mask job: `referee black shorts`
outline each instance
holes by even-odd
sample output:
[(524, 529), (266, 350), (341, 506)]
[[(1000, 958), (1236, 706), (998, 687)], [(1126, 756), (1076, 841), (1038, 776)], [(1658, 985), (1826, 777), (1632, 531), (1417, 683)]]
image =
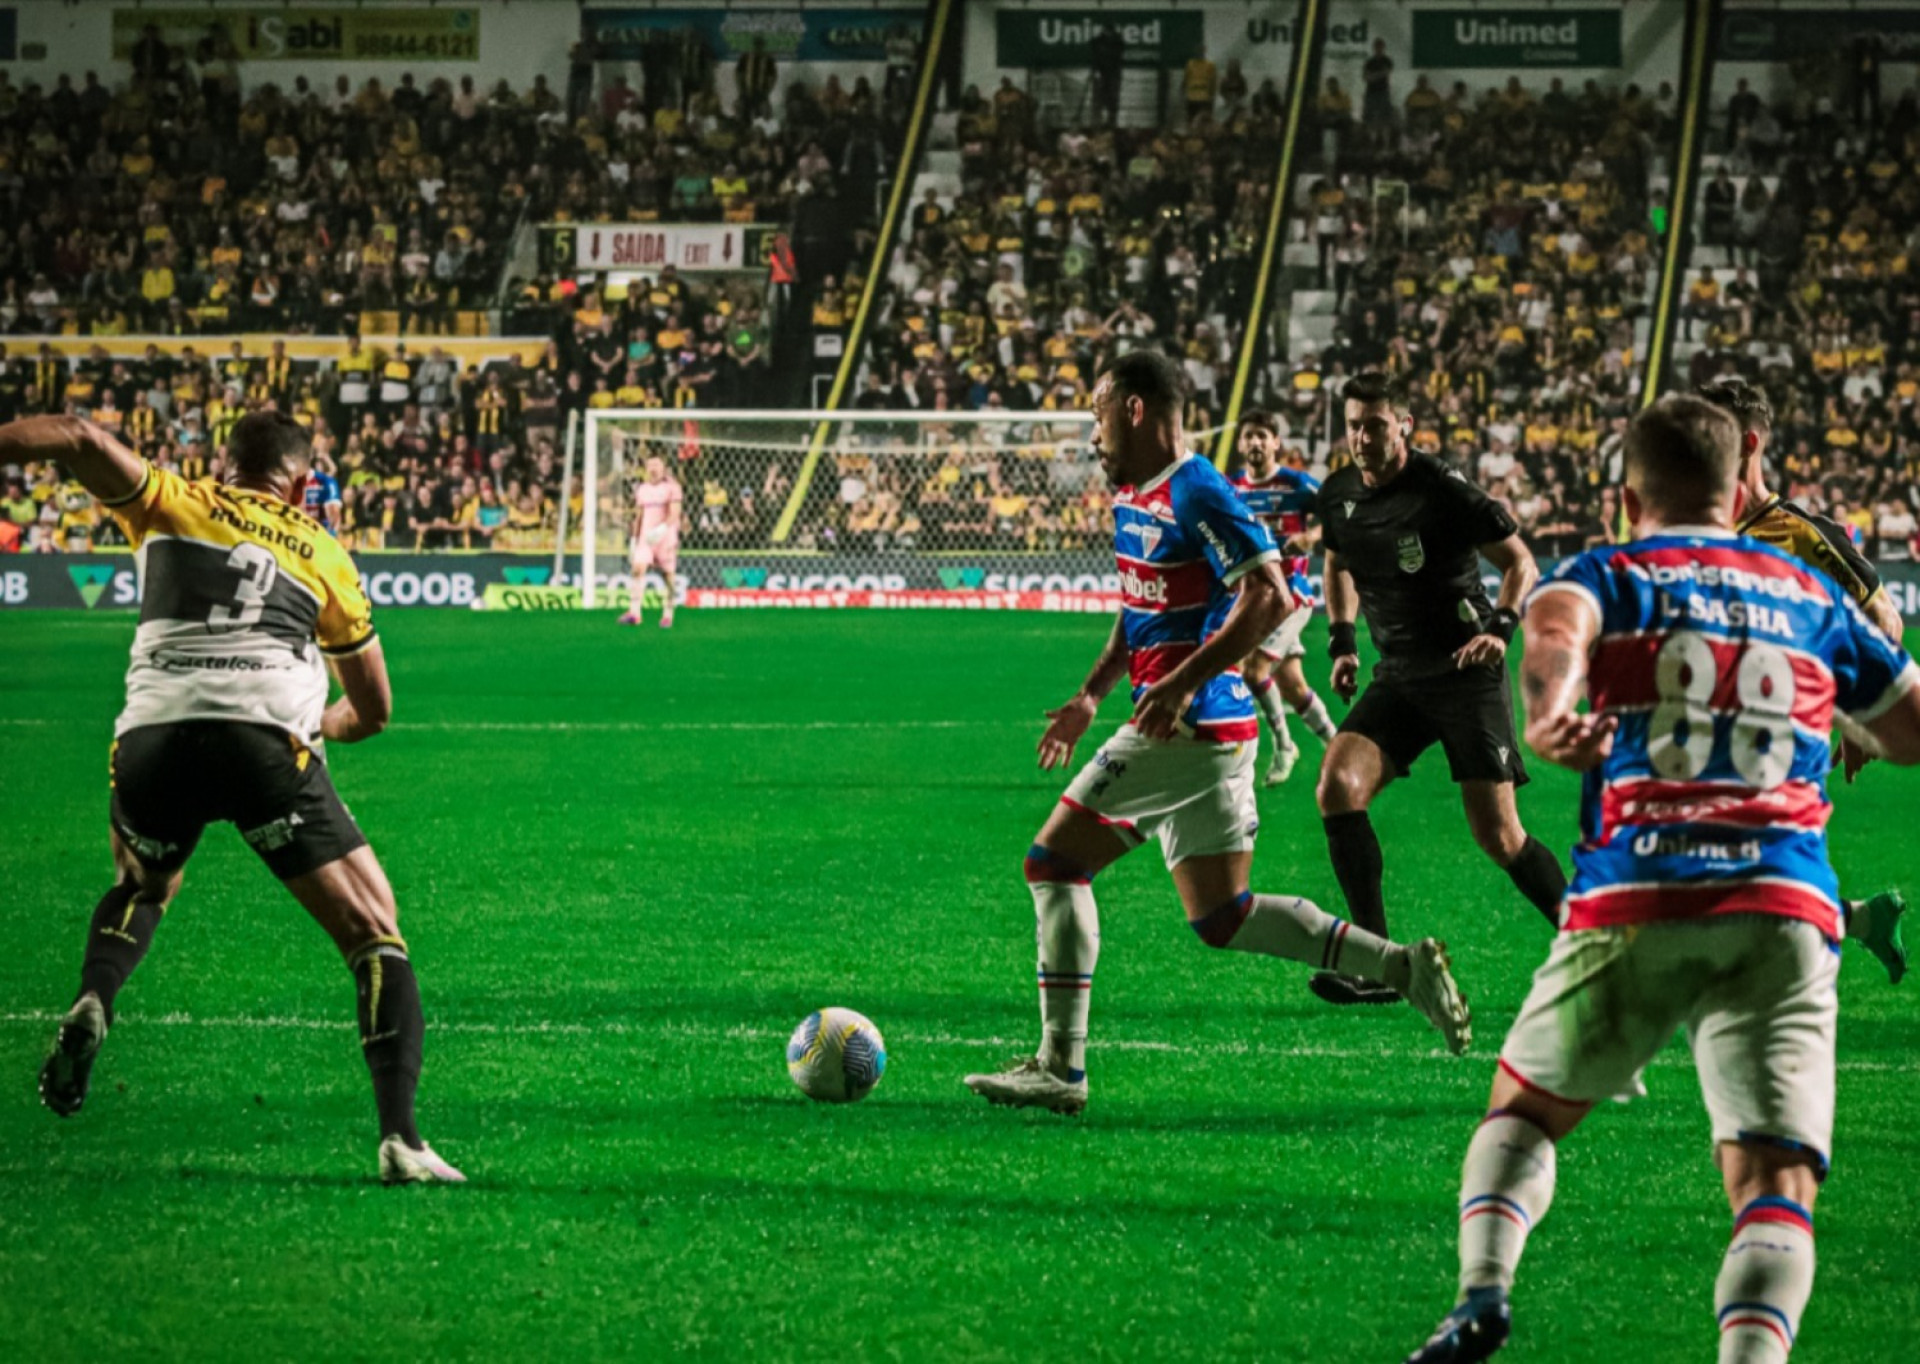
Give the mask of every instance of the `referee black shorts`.
[(111, 760), (111, 825), (144, 866), (155, 873), (174, 873), (186, 864), (208, 823), (231, 822), (277, 878), (285, 880), (304, 875), (365, 845), (366, 840), (336, 792), (323, 761), (285, 731), (269, 726), (229, 721), (205, 720), (148, 725), (126, 731), (113, 745)]
[(1418, 757), (1437, 742), (1445, 750), (1453, 782), (1486, 781), (1523, 785), (1529, 780), (1518, 743), (1507, 669), (1485, 665), (1412, 678), (1375, 676), (1339, 726), (1339, 731), (1366, 737), (1384, 752), (1396, 776), (1405, 776)]

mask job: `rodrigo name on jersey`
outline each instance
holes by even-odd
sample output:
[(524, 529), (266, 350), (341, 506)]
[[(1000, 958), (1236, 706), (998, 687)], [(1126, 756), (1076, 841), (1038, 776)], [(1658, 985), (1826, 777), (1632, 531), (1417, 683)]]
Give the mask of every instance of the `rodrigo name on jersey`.
[[(1288, 539), (1304, 534), (1307, 528), (1307, 514), (1313, 510), (1320, 485), (1318, 480), (1299, 470), (1280, 465), (1268, 479), (1255, 482), (1244, 469), (1233, 477), (1233, 485), (1255, 518), (1269, 529), (1278, 544), (1284, 545)], [(1310, 570), (1309, 558), (1305, 555), (1284, 555), (1284, 571), (1299, 595), (1299, 585), (1307, 580)]]
[[(1187, 455), (1149, 483), (1120, 491), (1114, 499), (1115, 547), (1123, 604), (1122, 613), (1134, 699), (1180, 664), (1218, 630), (1233, 607), (1233, 585), (1256, 566), (1280, 559), (1271, 534), (1256, 520), (1225, 477), (1207, 460)], [(1181, 719), (1186, 732), (1205, 742), (1243, 742), (1259, 737), (1253, 700), (1236, 667), (1207, 681)]]
[(1646, 540), (1588, 551), (1562, 563), (1536, 593), (1569, 592), (1589, 603), (1601, 629), (1589, 664), (1592, 709), (1619, 717), (1611, 756), (1585, 777), (1582, 828), (1562, 926), (1569, 930), (1743, 912), (1807, 920), (1838, 940), (1838, 884), (1827, 857), (1829, 739), (1835, 708), (1865, 722), (1882, 713), (1920, 678), (1910, 658), (1875, 628), (1831, 578), (1756, 540), (1706, 528), (1676, 528)]
[(191, 482), (149, 465), (137, 492), (108, 508), (135, 547), (142, 585), (141, 608), (127, 678), (127, 703), (116, 724), (116, 734), (151, 724), (208, 719), (247, 722), (284, 729), (310, 746), (317, 742), (329, 688), (323, 656), (346, 657), (371, 647), (375, 639), (370, 606), (348, 552), (316, 522), (295, 507), (263, 494), (225, 487), (208, 480)]

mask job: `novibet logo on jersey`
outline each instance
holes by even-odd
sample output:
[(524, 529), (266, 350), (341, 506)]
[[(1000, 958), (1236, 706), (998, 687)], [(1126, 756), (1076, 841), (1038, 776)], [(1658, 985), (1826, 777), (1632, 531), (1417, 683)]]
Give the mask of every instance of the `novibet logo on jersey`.
[(93, 609), (112, 582), (114, 570), (110, 565), (69, 565), (68, 573), (86, 608)]

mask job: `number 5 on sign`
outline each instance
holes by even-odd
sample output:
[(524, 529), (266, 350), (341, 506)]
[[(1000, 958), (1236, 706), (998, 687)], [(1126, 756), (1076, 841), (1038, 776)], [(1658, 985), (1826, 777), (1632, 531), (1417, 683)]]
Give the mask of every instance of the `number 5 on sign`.
[[(1714, 651), (1702, 636), (1685, 631), (1672, 634), (1660, 648), (1655, 665), (1658, 701), (1649, 724), (1649, 759), (1656, 774), (1673, 781), (1699, 778), (1712, 756), (1714, 729), (1711, 701), (1720, 676)], [(1739, 657), (1734, 678), (1738, 709), (1733, 715), (1729, 756), (1742, 779), (1755, 788), (1768, 789), (1782, 784), (1790, 772), (1795, 748), (1791, 715), (1796, 689), (1791, 663), (1785, 652), (1775, 646), (1749, 643)]]
[(234, 547), (227, 559), (227, 566), (240, 572), (241, 576), (236, 586), (232, 606), (216, 604), (210, 608), (209, 625), (236, 629), (251, 626), (261, 619), (268, 596), (278, 574), (278, 565), (271, 552), (258, 544), (242, 543)]

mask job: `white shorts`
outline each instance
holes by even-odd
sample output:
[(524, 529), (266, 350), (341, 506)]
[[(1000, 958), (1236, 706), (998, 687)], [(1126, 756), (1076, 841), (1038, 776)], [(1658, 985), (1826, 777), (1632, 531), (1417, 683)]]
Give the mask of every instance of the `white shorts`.
[(649, 544), (644, 536), (630, 536), (630, 564), (633, 576), (637, 578), (648, 569), (657, 567), (663, 572), (673, 572), (677, 567), (678, 538), (676, 534), (664, 538), (655, 543)]
[(1302, 640), (1303, 631), (1312, 613), (1310, 609), (1303, 608), (1294, 610), (1258, 647), (1258, 651), (1270, 659), (1277, 661), (1305, 657), (1305, 650)]
[(1183, 738), (1162, 742), (1145, 739), (1128, 723), (1107, 740), (1068, 786), (1061, 802), (1109, 826), (1132, 846), (1157, 838), (1169, 869), (1187, 858), (1251, 851), (1259, 824), (1253, 780), (1257, 743), (1206, 743)]
[(1683, 1027), (1688, 1035), (1715, 1142), (1751, 1140), (1809, 1150), (1826, 1172), (1834, 1115), (1838, 953), (1813, 924), (1765, 914), (1733, 914), (1710, 918), (1560, 933), (1503, 1045), (1499, 1066), (1526, 1086), (1569, 1101), (1591, 1102), (1613, 1097)]

